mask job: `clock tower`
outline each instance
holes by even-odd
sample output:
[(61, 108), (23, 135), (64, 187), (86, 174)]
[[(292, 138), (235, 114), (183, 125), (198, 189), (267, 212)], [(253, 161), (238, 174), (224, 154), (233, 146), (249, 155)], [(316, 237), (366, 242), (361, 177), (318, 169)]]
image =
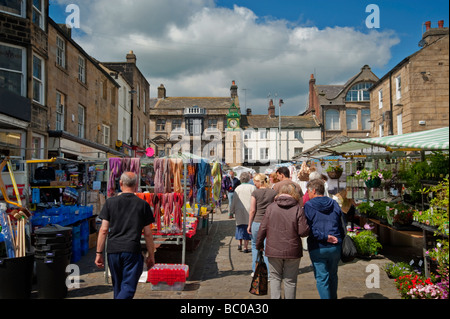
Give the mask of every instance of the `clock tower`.
[(242, 165), (244, 160), (243, 151), (244, 153), (243, 144), (243, 136), (241, 128), (241, 116), (240, 109), (236, 105), (236, 101), (238, 101), (237, 92), (237, 87), (234, 80), (231, 89), (233, 102), (229, 109), (227, 116), (227, 124), (225, 140), (225, 161), (229, 166), (233, 167)]

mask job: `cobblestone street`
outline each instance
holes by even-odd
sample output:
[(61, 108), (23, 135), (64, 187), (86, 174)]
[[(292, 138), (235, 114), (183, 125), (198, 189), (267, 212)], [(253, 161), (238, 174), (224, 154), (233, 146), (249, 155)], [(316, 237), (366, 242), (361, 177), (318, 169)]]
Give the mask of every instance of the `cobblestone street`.
[[(259, 297), (248, 293), (251, 281), (251, 253), (244, 253), (237, 250), (238, 241), (234, 239), (235, 227), (235, 221), (228, 219), (228, 214), (214, 214), (214, 221), (207, 235), (205, 228), (198, 230), (197, 235), (187, 243), (186, 262), (190, 268), (190, 274), (183, 291), (153, 291), (150, 283), (139, 283), (135, 299), (270, 299), (270, 290), (267, 296)], [(382, 267), (390, 262), (399, 260), (401, 247), (385, 247), (384, 255), (380, 255), (378, 259), (366, 260), (358, 259), (351, 263), (339, 265), (339, 280), (338, 299), (401, 299), (396, 289), (393, 280), (388, 278)], [(89, 254), (83, 257), (79, 264), (81, 271), (81, 284), (79, 289), (71, 289), (68, 294), (67, 299), (113, 299), (112, 285), (105, 283), (104, 271), (97, 269), (94, 264), (95, 250), (90, 250)], [(315, 283), (313, 271), (308, 253), (306, 250), (300, 264), (297, 291), (297, 299), (319, 299)], [(159, 248), (156, 254), (156, 263), (181, 263), (181, 246), (170, 245)], [(366, 286), (366, 278), (374, 272), (365, 270), (370, 265), (375, 265), (379, 267), (380, 287), (371, 289)], [(194, 250), (189, 249), (198, 244)]]

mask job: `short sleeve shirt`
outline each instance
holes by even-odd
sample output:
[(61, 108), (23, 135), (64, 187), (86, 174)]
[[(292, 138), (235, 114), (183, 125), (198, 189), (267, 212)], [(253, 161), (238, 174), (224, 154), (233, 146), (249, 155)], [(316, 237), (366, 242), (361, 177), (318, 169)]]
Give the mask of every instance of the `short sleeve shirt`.
[(149, 204), (132, 193), (125, 193), (108, 199), (102, 209), (99, 216), (100, 219), (109, 221), (110, 228), (108, 236), (107, 253), (123, 253), (121, 252), (138, 253), (141, 251), (141, 240), (143, 228), (153, 223), (154, 219), (153, 213)]
[(256, 200), (256, 213), (253, 221), (256, 222), (261, 223), (264, 217), (265, 212), (267, 207), (273, 202), (277, 193), (275, 190), (267, 188), (259, 188), (261, 189), (256, 189), (252, 194), (253, 198), (254, 196)]

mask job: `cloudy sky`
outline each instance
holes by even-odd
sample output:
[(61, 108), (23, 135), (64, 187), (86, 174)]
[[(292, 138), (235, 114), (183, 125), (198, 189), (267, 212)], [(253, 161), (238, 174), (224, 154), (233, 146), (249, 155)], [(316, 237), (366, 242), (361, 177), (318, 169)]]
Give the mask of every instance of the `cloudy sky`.
[[(252, 108), (254, 114), (266, 114), (268, 106), (268, 96), (282, 98), (285, 102), (281, 115), (298, 115), (307, 107), (308, 83), (311, 74), (315, 74), (318, 84), (342, 84), (359, 72), (363, 65), (368, 64), (377, 76), (381, 77), (407, 56), (417, 51), (425, 21), (431, 21), (436, 28), (438, 20), (444, 20), (447, 28), (449, 4), (447, 0), (421, 1), (375, 1), (349, 0), (344, 1), (326, 0), (319, 1), (289, 0), (127, 0), (50, 0), (50, 15), (57, 23), (65, 23), (67, 15), (66, 9), (69, 4), (76, 4), (80, 10), (80, 29), (74, 30), (73, 37), (93, 58), (107, 62), (124, 61), (128, 51), (133, 50), (137, 56), (138, 66), (151, 84), (151, 98), (156, 97), (158, 86), (162, 83), (166, 86), (168, 96), (228, 96), (232, 80), (237, 82), (242, 110)], [(375, 12), (366, 12), (366, 6), (376, 2), (380, 13), (380, 28), (368, 28), (365, 20)]]

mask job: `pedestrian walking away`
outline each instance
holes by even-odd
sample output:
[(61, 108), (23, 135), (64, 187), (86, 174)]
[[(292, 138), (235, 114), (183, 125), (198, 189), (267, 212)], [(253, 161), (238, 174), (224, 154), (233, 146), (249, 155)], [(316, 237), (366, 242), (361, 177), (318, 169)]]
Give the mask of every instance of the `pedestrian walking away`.
[[(281, 187), (279, 194), (275, 197), (275, 202), (269, 205), (267, 209), (259, 230), (257, 239), (256, 248), (259, 250), (265, 250), (265, 254), (268, 258), (270, 273), (270, 290), (272, 299), (281, 299), (281, 285), (284, 281), (284, 295), (285, 299), (295, 299), (298, 274), (298, 270), (303, 253), (301, 237), (305, 237), (309, 235), (309, 229), (303, 209), (300, 204), (301, 199), (299, 194), (294, 185), (287, 184)], [(266, 240), (265, 249), (264, 246), (264, 240)]]
[(301, 207), (303, 207), (303, 202), (302, 198), (303, 196), (303, 192), (299, 184), (293, 181), (292, 180), (290, 176), (290, 172), (288, 168), (286, 167), (279, 167), (276, 172), (279, 182), (278, 182), (274, 184), (273, 189), (279, 193), (282, 186), (286, 184), (293, 184), (300, 197), (299, 202)]
[(226, 191), (227, 191), (228, 201), (229, 213), (229, 217), (230, 219), (234, 217), (234, 216), (231, 211), (231, 207), (235, 190), (241, 183), (239, 179), (235, 177), (235, 174), (233, 170), (229, 171), (229, 175), (224, 177), (223, 182), (223, 186)]
[(247, 253), (251, 251), (248, 248), (248, 244), (251, 239), (251, 237), (247, 230), (248, 228), (249, 217), (249, 213), (251, 202), (251, 198), (253, 191), (257, 188), (253, 185), (249, 184), (251, 176), (249, 172), (243, 172), (240, 176), (240, 180), (241, 184), (236, 188), (233, 200), (230, 209), (231, 214), (235, 215), (236, 223), (236, 233), (235, 237), (240, 243), (237, 250), (242, 250), (242, 246), (244, 245), (244, 252)]
[[(247, 230), (249, 234), (251, 234), (252, 262), (252, 276), (255, 270), (256, 259), (258, 255), (258, 251), (256, 248), (256, 241), (261, 223), (264, 217), (267, 208), (274, 200), (277, 194), (274, 190), (270, 188), (269, 181), (268, 177), (263, 174), (258, 174), (253, 178), (254, 184), (257, 189), (252, 193), (250, 210), (249, 215), (248, 229)], [(268, 264), (268, 260), (266, 256), (264, 256), (264, 260), (266, 264)]]
[(100, 269), (105, 267), (103, 254), (107, 238), (107, 252), (108, 264), (111, 274), (114, 291), (114, 299), (131, 299), (134, 297), (139, 279), (143, 271), (143, 265), (144, 259), (141, 250), (141, 237), (143, 232), (148, 255), (146, 263), (149, 270), (155, 264), (153, 235), (152, 234), (151, 225), (154, 221), (153, 213), (149, 204), (135, 195), (138, 179), (136, 174), (132, 172), (126, 172), (122, 174), (119, 182), (122, 193), (114, 197), (107, 199), (105, 204), (100, 213), (99, 217), (103, 221), (98, 235), (97, 250), (95, 263)]
[(341, 255), (341, 250), (342, 242), (345, 233), (343, 228), (342, 219), (342, 212), (337, 202), (329, 197), (324, 196), (325, 189), (324, 182), (320, 179), (311, 180), (307, 185), (307, 189), (310, 200), (305, 205), (305, 213), (310, 229), (310, 235), (308, 238), (308, 248), (311, 260), (313, 265), (317, 288), (321, 299), (337, 299), (338, 279), (338, 265)]

